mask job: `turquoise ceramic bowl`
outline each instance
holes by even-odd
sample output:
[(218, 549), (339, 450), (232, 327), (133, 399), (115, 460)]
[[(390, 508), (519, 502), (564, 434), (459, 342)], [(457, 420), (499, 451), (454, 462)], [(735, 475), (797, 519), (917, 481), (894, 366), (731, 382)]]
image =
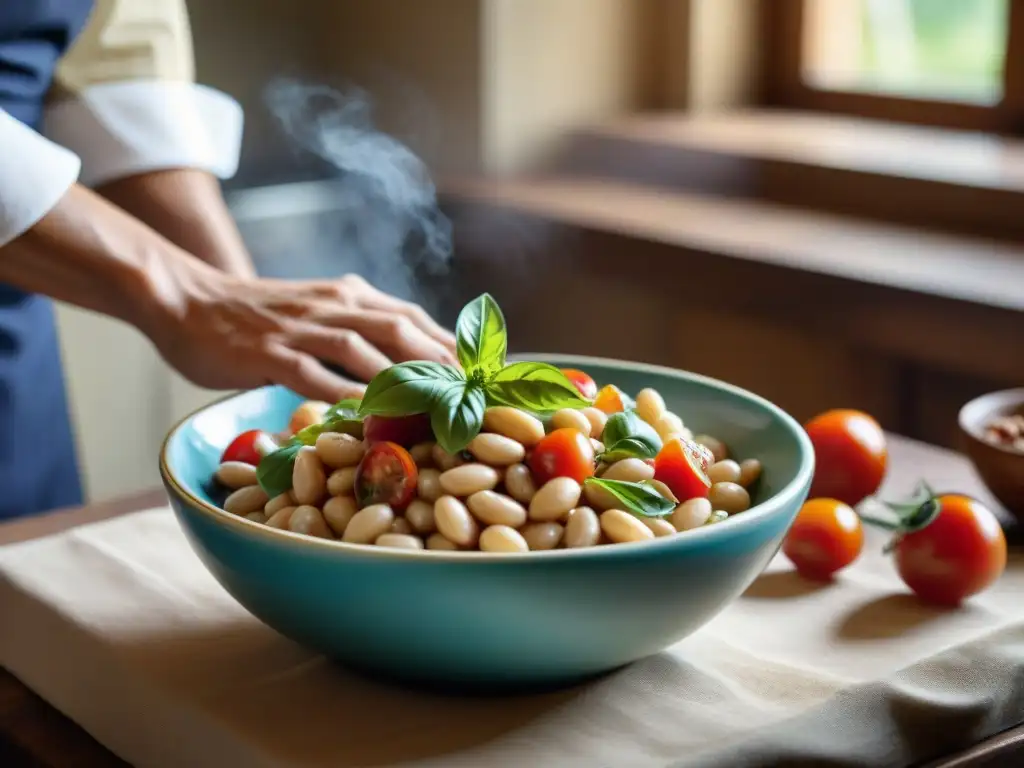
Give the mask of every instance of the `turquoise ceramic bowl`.
[(778, 407), (742, 389), (700, 376), (652, 366), (591, 358), (535, 355), (528, 358), (586, 370), (600, 383), (613, 383), (630, 393), (653, 386), (694, 431), (722, 438), (739, 458), (758, 457), (765, 467), (752, 509), (724, 522), (681, 535), (642, 543), (514, 555), (402, 551), (357, 546), (274, 530), (227, 513), (213, 505), (205, 489), (224, 447), (241, 431), (258, 428), (276, 431), (284, 428), (300, 398), (285, 389), (271, 387), (244, 393), (204, 408), (172, 429), (162, 451), (161, 472), (175, 512), (194, 550), (224, 588), (258, 618), (287, 637), (360, 670), (406, 682), (457, 686), (524, 687), (565, 684), (606, 672), (661, 651), (701, 627), (744, 591), (772, 558), (809, 490), (814, 463), (812, 446), (800, 425)]

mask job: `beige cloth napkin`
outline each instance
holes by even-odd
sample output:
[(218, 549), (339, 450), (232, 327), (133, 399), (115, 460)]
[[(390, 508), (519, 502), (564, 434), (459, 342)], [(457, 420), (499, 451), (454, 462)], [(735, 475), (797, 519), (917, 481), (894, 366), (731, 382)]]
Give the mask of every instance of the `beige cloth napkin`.
[(962, 747), (1024, 719), (1024, 607), (1020, 603), (1024, 566), (1016, 559), (996, 587), (959, 611), (930, 610), (906, 595), (889, 563), (878, 554), (882, 539), (870, 536), (866, 555), (834, 585), (817, 589), (791, 574), (785, 560), (777, 559), (747, 594), (695, 635), (666, 652), (586, 687), (552, 694), (499, 699), (444, 697), (402, 690), (362, 679), (294, 645), (254, 619), (222, 590), (192, 552), (168, 509), (155, 509), (0, 549), (0, 663), (128, 762), (143, 767), (399, 766), (408, 767), (575, 766), (736, 768), (775, 765), (903, 765)]

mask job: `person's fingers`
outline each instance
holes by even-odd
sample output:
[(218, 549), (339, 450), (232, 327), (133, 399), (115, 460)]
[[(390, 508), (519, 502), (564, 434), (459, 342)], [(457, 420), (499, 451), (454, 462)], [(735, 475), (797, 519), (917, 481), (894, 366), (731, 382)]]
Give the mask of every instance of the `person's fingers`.
[(425, 360), (449, 364), (453, 363), (452, 355), (446, 347), (425, 332), (405, 315), (399, 313), (376, 310), (343, 310), (316, 314), (309, 319), (313, 322), (334, 328), (347, 328), (357, 332), (396, 362), (412, 360)]
[(266, 376), (271, 381), (286, 387), (306, 398), (333, 403), (346, 398), (361, 398), (366, 387), (339, 376), (328, 370), (312, 355), (283, 345), (275, 345), (270, 351)]
[(342, 290), (351, 296), (360, 307), (395, 312), (406, 317), (424, 332), (443, 346), (452, 356), (452, 363), (455, 359), (456, 343), (453, 334), (439, 324), (420, 306), (400, 299), (378, 290), (364, 281), (346, 283)]
[(290, 331), (285, 338), (289, 346), (323, 361), (341, 366), (352, 376), (368, 382), (378, 373), (392, 364), (391, 360), (372, 344), (354, 330), (346, 328), (334, 328), (304, 323), (301, 328)]

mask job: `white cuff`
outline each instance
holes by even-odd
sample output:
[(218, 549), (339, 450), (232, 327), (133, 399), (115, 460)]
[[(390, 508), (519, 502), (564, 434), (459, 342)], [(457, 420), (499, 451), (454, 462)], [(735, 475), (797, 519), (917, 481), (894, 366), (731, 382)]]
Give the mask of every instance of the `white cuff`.
[(80, 160), (75, 154), (45, 138), (4, 111), (0, 109), (0, 247), (6, 244), (30, 228), (51, 210), (77, 179), (80, 169)]
[(223, 179), (233, 176), (237, 169), (243, 122), (243, 110), (234, 99), (216, 90), (188, 82), (153, 80), (136, 80), (92, 85), (76, 97), (52, 104), (46, 111), (44, 125), (46, 135), (77, 153), (82, 159), (82, 183), (91, 186), (145, 172), (174, 168), (196, 168), (208, 171)]

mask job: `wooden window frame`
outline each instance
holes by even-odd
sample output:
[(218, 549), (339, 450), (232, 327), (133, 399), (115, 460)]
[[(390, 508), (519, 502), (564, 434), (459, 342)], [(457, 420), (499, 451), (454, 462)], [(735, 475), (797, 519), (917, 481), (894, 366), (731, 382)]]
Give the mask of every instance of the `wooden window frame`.
[(802, 71), (805, 0), (762, 0), (762, 28), (765, 32), (762, 88), (766, 106), (833, 113), (931, 126), (1018, 135), (1024, 134), (1024, 0), (1009, 0), (1010, 12), (1003, 96), (996, 105), (984, 105), (891, 95), (816, 88), (803, 80)]

